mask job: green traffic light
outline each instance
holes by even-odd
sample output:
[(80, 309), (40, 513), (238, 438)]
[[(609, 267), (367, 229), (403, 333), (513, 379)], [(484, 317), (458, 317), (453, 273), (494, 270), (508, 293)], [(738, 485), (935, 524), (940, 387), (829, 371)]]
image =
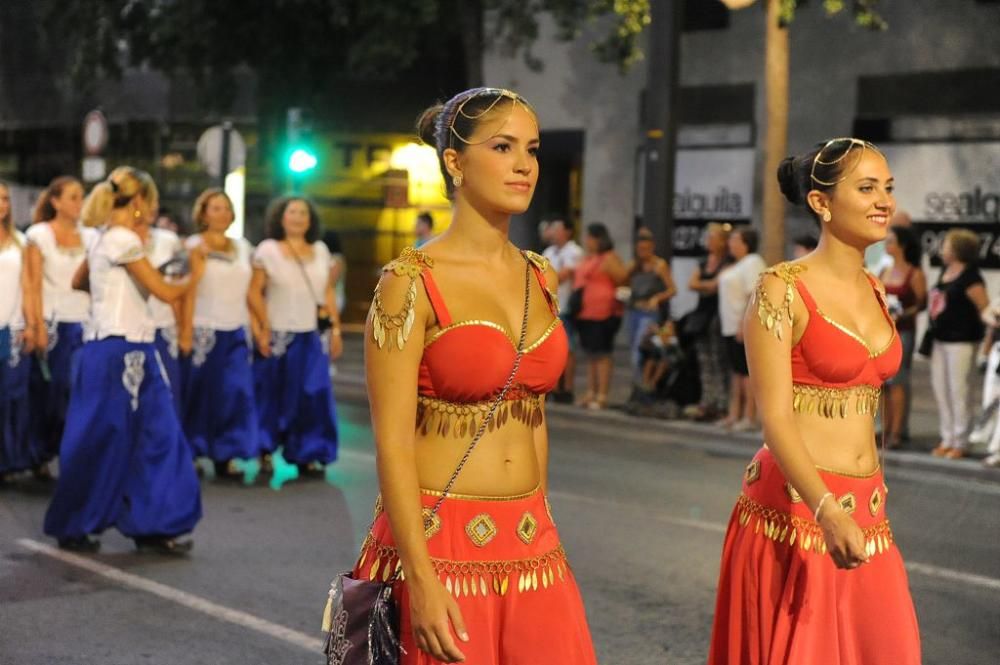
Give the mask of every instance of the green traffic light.
[(303, 148), (297, 148), (289, 155), (288, 162), (288, 166), (289, 170), (295, 173), (302, 173), (313, 169), (318, 165), (318, 160), (315, 153)]

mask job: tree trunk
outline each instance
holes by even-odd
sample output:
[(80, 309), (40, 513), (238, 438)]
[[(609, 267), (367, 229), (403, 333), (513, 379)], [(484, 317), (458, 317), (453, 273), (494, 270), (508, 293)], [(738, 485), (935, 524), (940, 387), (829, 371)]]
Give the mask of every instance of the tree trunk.
[(780, 0), (767, 0), (765, 60), (766, 127), (765, 132), (764, 171), (762, 180), (763, 198), (763, 256), (769, 264), (783, 260), (785, 248), (784, 227), (785, 202), (777, 183), (776, 174), (779, 163), (787, 154), (789, 63), (789, 51), (788, 30), (779, 23)]

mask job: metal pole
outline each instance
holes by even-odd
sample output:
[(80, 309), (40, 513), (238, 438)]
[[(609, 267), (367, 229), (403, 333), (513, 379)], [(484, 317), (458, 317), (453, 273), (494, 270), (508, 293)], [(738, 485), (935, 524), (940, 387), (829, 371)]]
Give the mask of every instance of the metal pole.
[(231, 121), (224, 121), (222, 125), (222, 134), (220, 168), (220, 182), (219, 187), (225, 189), (225, 181), (230, 169), (230, 162), (229, 158), (230, 148), (230, 138), (233, 127)]
[(673, 206), (675, 179), (677, 108), (679, 85), (680, 35), (683, 19), (683, 2), (679, 0), (652, 0), (646, 95), (646, 113), (644, 149), (645, 171), (642, 223), (654, 232), (659, 255), (671, 259), (673, 247)]

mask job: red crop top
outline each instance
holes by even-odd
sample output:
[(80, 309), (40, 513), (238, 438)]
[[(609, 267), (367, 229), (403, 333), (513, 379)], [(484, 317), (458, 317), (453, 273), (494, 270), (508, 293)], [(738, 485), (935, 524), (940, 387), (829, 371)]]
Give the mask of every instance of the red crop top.
[(809, 320), (801, 337), (791, 350), (791, 364), (795, 410), (799, 412), (814, 412), (828, 416), (847, 416), (849, 398), (855, 397), (857, 413), (874, 414), (882, 384), (897, 372), (902, 360), (902, 346), (878, 283), (871, 275), (867, 275), (887, 322), (894, 328), (889, 342), (882, 349), (873, 349), (858, 333), (828, 317), (817, 304), (802, 281), (797, 276), (807, 268), (799, 264), (781, 263), (763, 273), (778, 276), (787, 284), (784, 302), (777, 307), (770, 303), (761, 285), (756, 294), (758, 316), (763, 325), (780, 337), (784, 319), (791, 321), (791, 304), (797, 292), (809, 313)]
[[(505, 326), (488, 320), (453, 320), (432, 276), (433, 260), (422, 252), (409, 248), (384, 269), (421, 279), (440, 329), (426, 340), (419, 368), (417, 426), (426, 432), (433, 429), (444, 435), (472, 436), (478, 421), (487, 411), (509, 376), (515, 360), (517, 340)], [(512, 417), (535, 427), (542, 423), (541, 399), (556, 386), (565, 366), (568, 352), (568, 339), (559, 319), (557, 298), (546, 287), (547, 260), (531, 251), (523, 253), (548, 302), (554, 318), (537, 340), (528, 340), (521, 363), (510, 390), (491, 424), (491, 429), (501, 426)], [(382, 336), (402, 333), (402, 329), (393, 332), (393, 317), (380, 313), (377, 288), (375, 319), (381, 319)], [(377, 343), (380, 324), (374, 324)], [(396, 319), (405, 322), (407, 317), (401, 313)]]

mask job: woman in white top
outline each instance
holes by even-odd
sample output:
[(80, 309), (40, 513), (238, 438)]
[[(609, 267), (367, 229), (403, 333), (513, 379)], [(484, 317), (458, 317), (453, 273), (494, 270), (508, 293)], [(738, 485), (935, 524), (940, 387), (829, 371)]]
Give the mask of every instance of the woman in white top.
[[(190, 344), (185, 345), (179, 332), (178, 319), (180, 318), (181, 302), (167, 303), (151, 294), (148, 299), (148, 305), (156, 332), (154, 344), (162, 362), (169, 384), (177, 413), (181, 414), (181, 398), (182, 376), (180, 366), (180, 353), (190, 353)], [(154, 208), (147, 217), (141, 218), (135, 228), (144, 244), (147, 261), (171, 282), (185, 269), (183, 244), (177, 234), (170, 230), (153, 227), (158, 211)]]
[(231, 200), (222, 190), (213, 188), (202, 192), (193, 206), (192, 219), (201, 231), (187, 240), (188, 249), (202, 248), (207, 257), (205, 271), (194, 294), (193, 307), (185, 306), (184, 329), (193, 329), (193, 342), (186, 384), (182, 422), (194, 455), (208, 457), (215, 463), (217, 477), (236, 477), (241, 474), (235, 460), (257, 458), (260, 454), (257, 411), (254, 391), (249, 333), (248, 291), (252, 272), (251, 261), (252, 247), (244, 238), (227, 238), (226, 232), (235, 218)]
[(728, 241), (729, 253), (735, 262), (722, 270), (718, 280), (719, 308), (720, 327), (731, 373), (728, 415), (719, 423), (738, 432), (755, 429), (755, 405), (750, 390), (749, 373), (742, 333), (742, 322), (749, 298), (760, 274), (767, 266), (763, 258), (757, 253), (758, 233), (749, 227), (735, 227), (730, 234)]
[[(253, 274), (249, 291), (249, 304), (254, 316), (254, 334), (258, 356), (254, 368), (262, 448), (270, 453), (283, 445), (282, 456), (294, 464), (316, 470), (337, 459), (337, 431), (334, 399), (329, 372), (329, 359), (339, 357), (342, 347), (339, 317), (330, 270), (330, 254), (319, 238), (320, 223), (314, 207), (303, 198), (281, 198), (270, 206), (267, 217), (268, 239), (261, 242), (254, 254)], [(329, 340), (325, 349), (317, 326), (320, 316), (329, 321)]]
[(58, 445), (62, 434), (69, 397), (73, 357), (83, 342), (83, 323), (88, 319), (90, 303), (88, 293), (72, 290), (72, 277), (85, 258), (87, 248), (96, 236), (96, 230), (84, 228), (78, 221), (83, 199), (83, 187), (77, 179), (70, 176), (59, 176), (39, 196), (34, 212), (32, 225), (27, 229), (26, 274), (32, 294), (37, 348), (31, 374), (31, 416), (30, 433), (32, 450), (39, 463), (35, 473), (40, 477), (50, 477), (47, 463), (59, 453)]
[(64, 436), (61, 442), (60, 476), (45, 519), (45, 533), (56, 538), (61, 548), (96, 552), (100, 543), (93, 536), (112, 526), (136, 542), (138, 548), (174, 554), (190, 551), (191, 543), (178, 538), (192, 531), (201, 516), (200, 489), (188, 446), (175, 411), (161, 363), (154, 346), (155, 326), (146, 300), (151, 293), (167, 303), (182, 297), (195, 285), (205, 266), (200, 252), (191, 253), (192, 276), (187, 283), (168, 283), (149, 262), (135, 226), (157, 203), (156, 187), (148, 174), (129, 167), (119, 167), (89, 193), (82, 217), (88, 226), (107, 225), (88, 253), (89, 274), (81, 270), (75, 278), (78, 286), (88, 280), (93, 304), (86, 344), (78, 356)]
[(0, 181), (0, 483), (15, 473), (35, 467), (38, 461), (33, 457), (28, 438), (29, 394), (29, 369), (28, 354), (34, 349), (33, 326), (25, 326), (25, 313), (33, 314), (30, 292), (26, 293), (27, 282), (23, 277), (25, 237), (13, 227), (9, 186)]

